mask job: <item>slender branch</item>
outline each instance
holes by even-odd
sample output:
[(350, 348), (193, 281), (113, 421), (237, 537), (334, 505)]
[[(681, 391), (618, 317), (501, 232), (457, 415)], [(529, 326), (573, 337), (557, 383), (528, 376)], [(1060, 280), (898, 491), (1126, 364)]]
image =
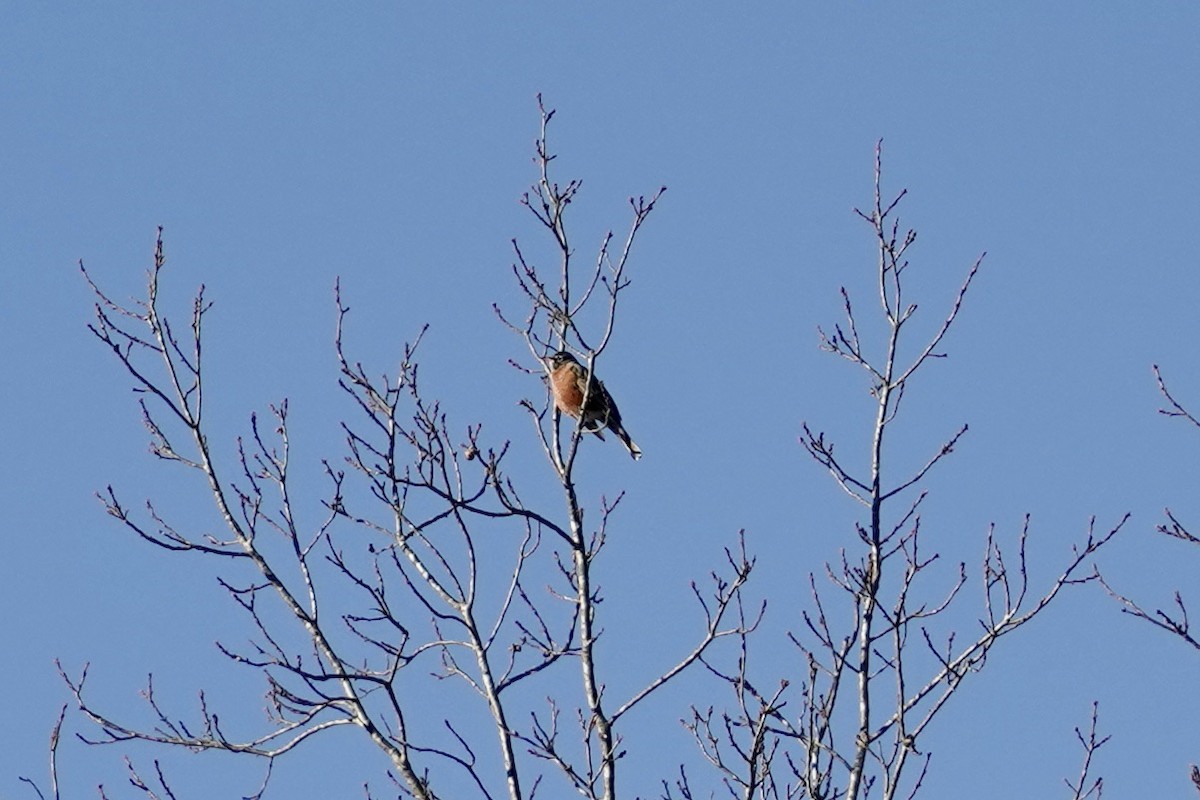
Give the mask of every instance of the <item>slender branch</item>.
[(1099, 737), (1097, 733), (1098, 721), (1098, 703), (1093, 702), (1089, 730), (1085, 733), (1076, 726), (1075, 734), (1084, 752), (1084, 756), (1079, 777), (1074, 783), (1064, 777), (1064, 783), (1072, 792), (1072, 800), (1087, 800), (1093, 798), (1100, 800), (1103, 790), (1103, 777), (1091, 777), (1092, 763), (1096, 753), (1110, 740), (1111, 736)]

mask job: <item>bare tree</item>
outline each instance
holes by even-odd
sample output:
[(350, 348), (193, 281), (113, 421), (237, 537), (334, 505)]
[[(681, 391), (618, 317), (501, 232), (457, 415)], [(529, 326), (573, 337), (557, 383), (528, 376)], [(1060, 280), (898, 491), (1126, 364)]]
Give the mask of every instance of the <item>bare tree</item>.
[[(459, 424), (419, 381), (418, 353), (425, 330), (403, 349), (396, 372), (377, 374), (352, 357), (347, 341), (350, 307), (336, 285), (334, 347), (339, 381), (352, 412), (343, 423), (346, 457), (320, 463), (328, 486), (319, 519), (307, 519), (291, 464), (288, 401), (252, 417), (231, 461), (218, 458), (205, 410), (204, 322), (211, 305), (202, 286), (193, 299), (186, 331), (173, 324), (158, 293), (166, 261), (160, 228), (144, 301), (118, 304), (84, 271), (97, 300), (91, 328), (135, 384), (154, 456), (189, 470), (211, 498), (223, 532), (206, 534), (169, 520), (152, 500), (136, 510), (110, 486), (100, 495), (106, 511), (131, 532), (168, 553), (202, 558), (252, 633), (246, 645), (219, 644), (220, 652), (263, 682), (267, 723), (213, 708), (201, 690), (197, 710), (180, 714), (156, 694), (153, 675), (144, 691), (150, 723), (101, 707), (87, 689), (88, 668), (61, 671), (77, 707), (92, 726), (83, 739), (98, 746), (138, 742), (173, 750), (214, 751), (258, 759), (264, 768), (253, 798), (266, 795), (276, 763), (333, 729), (354, 728), (382, 754), (396, 793), (422, 800), (469, 795), (517, 800), (572, 791), (591, 800), (616, 800), (623, 754), (639, 743), (630, 721), (657, 692), (696, 665), (733, 693), (725, 710), (697, 698), (684, 724), (714, 771), (702, 792), (684, 767), (662, 783), (665, 798), (709, 795), (723, 785), (731, 797), (858, 800), (876, 789), (886, 799), (917, 795), (931, 760), (917, 743), (969, 673), (980, 670), (995, 643), (1043, 611), (1065, 587), (1096, 578), (1082, 567), (1124, 524), (1096, 533), (1093, 524), (1046, 588), (1032, 592), (1026, 567), (1027, 522), (1009, 553), (988, 530), (981, 574), (985, 600), (978, 634), (959, 636), (947, 613), (968, 581), (964, 563), (941, 591), (930, 588), (939, 554), (926, 551), (920, 533), (925, 477), (951, 453), (968, 427), (955, 431), (910, 475), (893, 479), (887, 442), (909, 382), (941, 352), (983, 258), (974, 262), (944, 319), (907, 362), (900, 357), (916, 307), (905, 298), (903, 278), (915, 232), (902, 232), (895, 211), (905, 192), (885, 203), (877, 150), (874, 205), (861, 215), (878, 244), (877, 279), (885, 336), (880, 356), (863, 344), (848, 290), (841, 293), (847, 322), (820, 334), (822, 346), (865, 371), (876, 403), (870, 449), (860, 470), (822, 433), (804, 425), (802, 447), (862, 509), (853, 548), (808, 581), (812, 604), (789, 639), (803, 656), (804, 674), (759, 676), (752, 657), (766, 606), (745, 593), (755, 563), (740, 535), (709, 584), (690, 584), (698, 607), (695, 639), (662, 670), (625, 662), (621, 670), (644, 670), (638, 689), (614, 698), (603, 665), (598, 557), (610, 539), (628, 530), (620, 512), (623, 495), (598, 497), (576, 477), (589, 420), (564, 418), (548, 395), (521, 401), (562, 504), (530, 491), (529, 467), (510, 458), (511, 443), (489, 441), (481, 421), (487, 410), (470, 407), (471, 424)], [(623, 236), (604, 235), (593, 258), (581, 263), (566, 221), (582, 183), (557, 181), (547, 133), (554, 115), (539, 102), (540, 128), (535, 150), (536, 181), (521, 200), (548, 236), (548, 267), (513, 240), (520, 308), (494, 310), (525, 352), (512, 366), (547, 381), (551, 354), (566, 350), (583, 365), (584, 407), (613, 337), (636, 239), (666, 189), (630, 200), (631, 220)], [(146, 798), (177, 797), (159, 760), (147, 768), (126, 760), (130, 784)], [(1086, 785), (1096, 741), (1095, 718), (1076, 797), (1099, 796), (1099, 783)], [(56, 798), (60, 718), (51, 738), (51, 793)], [(848, 609), (849, 624), (837, 625), (833, 605)], [(473, 703), (426, 701), (466, 694)]]
[[(199, 533), (167, 519), (150, 500), (139, 513), (111, 486), (100, 495), (106, 511), (134, 534), (170, 554), (202, 556), (254, 634), (247, 645), (218, 644), (223, 654), (264, 681), (267, 726), (211, 708), (202, 690), (197, 711), (180, 715), (155, 693), (153, 675), (144, 692), (152, 720), (147, 726), (100, 707), (87, 692), (87, 670), (62, 674), (80, 712), (96, 727), (84, 740), (96, 744), (144, 742), (175, 749), (218, 751), (262, 759), (265, 776), (255, 798), (266, 791), (274, 762), (334, 728), (355, 727), (382, 753), (399, 792), (421, 800), (452, 796), (529, 798), (570, 788), (586, 798), (615, 798), (623, 730), (632, 711), (699, 660), (718, 639), (748, 636), (758, 618), (742, 611), (740, 595), (754, 564), (740, 544), (729, 549), (726, 575), (713, 574), (710, 587), (692, 585), (700, 615), (694, 645), (626, 698), (610, 696), (598, 661), (600, 612), (596, 560), (614, 529), (621, 497), (591, 501), (575, 475), (586, 427), (562, 418), (548, 401), (523, 401), (565, 505), (559, 513), (527, 504), (508, 465), (509, 442), (489, 444), (478, 422), (453, 431), (448, 412), (420, 386), (417, 354), (424, 331), (404, 349), (397, 373), (377, 376), (348, 354), (344, 338), (350, 309), (337, 287), (335, 347), (339, 380), (355, 414), (342, 424), (348, 454), (342, 463), (322, 462), (329, 488), (321, 519), (303, 519), (291, 465), (288, 401), (272, 405), (267, 419), (254, 415), (229, 464), (216, 456), (207, 417), (203, 326), (211, 305), (202, 286), (193, 299), (188, 331), (174, 325), (159, 296), (166, 257), (160, 228), (144, 302), (118, 304), (83, 271), (97, 298), (91, 329), (133, 380), (155, 457), (190, 469), (210, 494), (225, 529), (220, 536)], [(509, 328), (519, 335), (534, 365), (525, 371), (544, 378), (548, 352), (567, 348), (580, 356), (590, 376), (612, 338), (635, 239), (663, 193), (631, 199), (632, 221), (620, 244), (608, 233), (591, 264), (576, 264), (566, 216), (581, 182), (556, 182), (546, 132), (554, 115), (539, 100), (541, 128), (536, 147), (537, 181), (522, 200), (552, 238), (555, 268), (541, 271), (515, 242), (514, 274), (528, 308)], [(432, 712), (410, 689), (416, 681), (434, 695), (456, 681), (478, 700), (470, 708), (448, 703)], [(157, 760), (151, 772), (128, 765), (131, 784), (147, 797), (175, 797)], [(585, 327), (582, 312), (594, 306), (599, 324)], [(574, 691), (564, 681), (570, 663), (577, 667)], [(585, 506), (592, 501), (600, 512), (585, 523)], [(537, 692), (513, 690), (537, 683)]]
[[(932, 754), (921, 750), (920, 739), (969, 675), (982, 669), (993, 646), (1043, 611), (1066, 587), (1095, 579), (1084, 566), (1123, 526), (1125, 519), (1097, 534), (1094, 519), (1050, 585), (1037, 593), (1030, 587), (1026, 556), (1028, 517), (1011, 552), (1004, 550), (992, 527), (987, 531), (980, 577), (985, 597), (977, 632), (963, 637), (947, 616), (969, 580), (965, 564), (958, 564), (955, 577), (940, 589), (931, 589), (932, 567), (941, 557), (924, 543), (920, 511), (928, 496), (921, 483), (954, 449), (968, 430), (965, 424), (949, 436), (911, 473), (896, 479), (886, 444), (910, 382), (937, 358), (984, 258), (971, 265), (944, 319), (924, 343), (912, 348), (907, 327), (918, 309), (905, 295), (905, 277), (916, 232), (902, 228), (896, 211), (905, 191), (888, 200), (883, 191), (881, 149), (876, 147), (874, 204), (856, 212), (868, 225), (879, 250), (876, 274), (884, 335), (881, 349), (860, 338), (859, 318), (845, 287), (841, 292), (846, 322), (819, 332), (821, 348), (845, 359), (866, 375), (875, 405), (865, 469), (859, 468), (823, 433), (804, 425), (800, 445), (863, 510), (855, 527), (854, 550), (843, 551), (838, 562), (826, 564), (824, 580), (809, 576), (812, 607), (802, 612), (803, 627), (789, 636), (804, 658), (808, 671), (798, 676), (751, 679), (751, 642), (743, 636), (741, 655), (730, 668), (705, 660), (705, 664), (732, 689), (735, 700), (726, 711), (695, 707), (688, 725), (703, 754), (721, 776), (730, 797), (858, 800), (875, 791), (886, 800), (917, 795), (926, 776)], [(695, 792), (683, 773), (673, 786), (664, 784), (664, 796), (690, 798)]]

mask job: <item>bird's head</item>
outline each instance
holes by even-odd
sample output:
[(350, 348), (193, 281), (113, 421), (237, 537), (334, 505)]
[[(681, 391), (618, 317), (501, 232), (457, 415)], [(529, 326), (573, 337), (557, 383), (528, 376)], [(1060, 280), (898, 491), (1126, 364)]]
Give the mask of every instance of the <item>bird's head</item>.
[(563, 350), (555, 353), (548, 358), (548, 362), (551, 367), (556, 369), (565, 365), (579, 362), (569, 351)]

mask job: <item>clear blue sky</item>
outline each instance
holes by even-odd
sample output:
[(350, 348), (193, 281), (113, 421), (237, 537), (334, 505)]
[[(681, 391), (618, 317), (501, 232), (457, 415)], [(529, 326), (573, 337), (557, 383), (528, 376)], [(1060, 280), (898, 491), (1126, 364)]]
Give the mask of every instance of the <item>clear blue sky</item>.
[[(586, 493), (629, 492), (602, 578), (612, 601), (611, 647), (643, 652), (691, 619), (687, 580), (705, 575), (741, 526), (764, 561), (759, 581), (781, 628), (797, 622), (805, 577), (852, 543), (855, 509), (795, 443), (804, 419), (864, 455), (870, 414), (860, 374), (816, 347), (816, 326), (837, 322), (842, 284), (869, 306), (874, 255), (868, 230), (850, 211), (870, 201), (872, 145), (884, 138), (886, 185), (910, 190), (903, 218), (920, 230), (913, 288), (932, 327), (975, 256), (990, 253), (946, 350), (910, 398), (896, 463), (915, 464), (963, 421), (972, 431), (932, 481), (926, 533), (953, 558), (977, 565), (987, 524), (1011, 536), (1028, 511), (1043, 581), (1095, 514), (1103, 527), (1130, 510), (1131, 526), (1099, 561), (1112, 580), (1153, 607), (1194, 585), (1194, 554), (1153, 534), (1164, 504), (1200, 521), (1194, 486), (1200, 437), (1160, 416), (1149, 365), (1160, 362), (1180, 396), (1200, 405), (1196, 352), (1197, 262), (1200, 7), (1179, 3), (689, 4), (619, 3), (489, 5), (272, 3), (8, 5), (0, 15), (0, 367), (4, 380), (0, 436), (5, 557), (0, 562), (5, 701), (0, 797), (23, 797), (17, 774), (44, 775), (45, 737), (66, 694), (52, 667), (57, 656), (73, 671), (90, 660), (96, 697), (134, 711), (147, 671), (181, 712), (202, 685), (224, 701), (256, 709), (259, 686), (242, 686), (212, 644), (247, 636), (201, 559), (170, 558), (120, 531), (91, 495), (112, 482), (134, 503), (151, 494), (200, 524), (211, 524), (199, 486), (151, 460), (127, 381), (86, 332), (90, 302), (77, 260), (119, 298), (140, 293), (157, 225), (167, 228), (167, 302), (182, 310), (200, 282), (216, 303), (210, 318), (211, 416), (226, 454), (251, 411), (291, 398), (297, 458), (315, 482), (320, 457), (341, 457), (336, 421), (350, 411), (334, 384), (332, 283), (338, 275), (353, 311), (350, 347), (381, 371), (397, 361), (403, 343), (428, 321), (424, 379), (461, 425), (483, 418), (495, 436), (529, 444), (528, 424), (516, 402), (541, 390), (504, 365), (522, 346), (492, 318), (490, 303), (517, 306), (509, 239), (546, 246), (517, 198), (531, 180), (538, 91), (559, 111), (554, 134), (561, 176), (585, 181), (573, 224), (581, 252), (626, 220), (625, 197), (670, 187), (634, 255), (631, 290), (602, 371), (647, 457), (635, 466), (616, 446), (589, 448)], [(1085, 587), (998, 651), (923, 744), (936, 754), (925, 797), (1055, 797), (1079, 763), (1072, 731), (1099, 699), (1102, 729), (1115, 735), (1099, 763), (1112, 797), (1187, 797), (1187, 764), (1200, 760), (1198, 656), (1120, 614), (1096, 587)], [(346, 735), (279, 768), (277, 796), (354, 796), (364, 779), (383, 790), (383, 759)], [(123, 783), (118, 750), (87, 751), (72, 740), (63, 745), (63, 776), (71, 796)], [(680, 736), (683, 691), (653, 709), (663, 736)], [(625, 788), (654, 793), (654, 759), (631, 762)], [(179, 767), (181, 794), (206, 797), (186, 776), (218, 769), (206, 759)], [(310, 762), (331, 751), (342, 768), (314, 773)]]

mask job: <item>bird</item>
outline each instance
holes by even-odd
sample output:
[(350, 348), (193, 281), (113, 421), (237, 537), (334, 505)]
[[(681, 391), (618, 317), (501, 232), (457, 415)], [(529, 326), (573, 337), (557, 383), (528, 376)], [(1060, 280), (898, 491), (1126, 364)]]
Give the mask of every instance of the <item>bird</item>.
[(602, 429), (606, 427), (614, 433), (627, 449), (634, 460), (640, 459), (642, 452), (625, 429), (617, 405), (603, 383), (593, 375), (588, 390), (587, 369), (570, 352), (563, 350), (555, 353), (547, 359), (550, 371), (549, 382), (555, 406), (561, 412), (580, 421), (580, 427), (603, 440)]

